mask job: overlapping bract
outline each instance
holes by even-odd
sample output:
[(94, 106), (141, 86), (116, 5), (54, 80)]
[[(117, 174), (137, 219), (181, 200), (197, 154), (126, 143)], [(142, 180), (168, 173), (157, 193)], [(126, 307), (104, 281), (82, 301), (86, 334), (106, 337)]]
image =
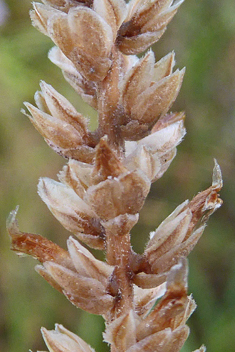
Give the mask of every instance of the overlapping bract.
[[(139, 187), (136, 181), (136, 175), (132, 173), (127, 174), (132, 178), (133, 183), (122, 183), (122, 178), (108, 176), (101, 172), (97, 174), (107, 180), (100, 182), (109, 193), (112, 182), (119, 184), (123, 192), (120, 196), (120, 203), (114, 205), (110, 202), (112, 208), (107, 210), (106, 198), (94, 196), (90, 198), (86, 196), (86, 192), (96, 192), (96, 185), (84, 187), (76, 174), (77, 180), (68, 169), (72, 169), (73, 163), (66, 166), (64, 171), (60, 174), (60, 178), (70, 184), (72, 188), (49, 179), (41, 179), (39, 186), (39, 194), (59, 221), (70, 231), (74, 233), (78, 238), (94, 248), (105, 249), (106, 237), (110, 232), (114, 236), (122, 236), (130, 231), (138, 220), (139, 204), (135, 198), (130, 206), (129, 191), (130, 187)], [(16, 210), (11, 215), (8, 222), (8, 229), (12, 239), (12, 249), (18, 252), (29, 254), (33, 256), (43, 263), (43, 267), (38, 266), (37, 270), (48, 282), (66, 295), (76, 306), (96, 314), (108, 314), (115, 302), (114, 298), (109, 293), (109, 284), (112, 280), (113, 267), (96, 259), (78, 242), (71, 238), (68, 242), (68, 252), (41, 236), (19, 232), (16, 221)], [(129, 265), (131, 270), (133, 283), (144, 289), (152, 289), (164, 283), (172, 267), (191, 252), (203, 232), (208, 217), (222, 204), (217, 192), (222, 188), (221, 174), (218, 164), (215, 164), (212, 186), (195, 196), (190, 202), (186, 201), (177, 207), (175, 211), (153, 232), (142, 256), (132, 253), (132, 258)], [(95, 166), (101, 170), (103, 166), (100, 159)], [(120, 168), (112, 169), (115, 174), (124, 171)], [(126, 211), (127, 203), (130, 210), (136, 210), (131, 213)], [(90, 171), (90, 183), (93, 175)], [(99, 211), (93, 211), (94, 206)], [(107, 172), (108, 166), (103, 170)], [(116, 165), (114, 159), (112, 165)], [(152, 300), (151, 294), (148, 300)], [(98, 204), (94, 203), (97, 198)]]
[[(42, 263), (35, 268), (52, 286), (61, 292), (76, 306), (94, 314), (101, 314), (106, 318), (107, 324), (105, 339), (120, 351), (152, 351), (161, 346), (162, 351), (171, 351), (174, 344), (175, 351), (179, 351), (188, 335), (188, 327), (184, 324), (195, 308), (195, 304), (191, 296), (187, 297), (187, 266), (184, 258), (192, 250), (204, 230), (206, 220), (222, 204), (216, 193), (222, 188), (221, 174), (217, 162), (214, 169), (212, 186), (195, 196), (192, 201), (183, 203), (151, 234), (150, 239), (142, 256), (136, 255), (133, 251), (130, 266), (133, 275), (132, 282), (140, 287), (135, 286), (135, 293), (132, 310), (120, 316), (112, 322), (109, 322), (110, 312), (114, 309), (116, 302), (115, 294), (109, 290), (115, 270), (114, 267), (98, 260), (77, 241), (72, 238), (68, 239), (68, 252), (41, 236), (20, 232), (16, 220), (16, 211), (12, 212), (8, 222), (8, 229), (12, 239), (12, 249), (18, 252), (32, 255)], [(135, 215), (121, 214), (111, 219), (100, 218), (92, 209), (90, 204), (84, 202), (85, 194), (88, 189), (96, 186), (91, 183), (98, 180), (95, 175), (100, 177), (102, 181), (97, 185), (113, 178), (106, 172), (110, 169), (117, 176), (125, 170), (112, 155), (108, 159), (106, 155), (112, 151), (107, 149), (105, 154), (101, 153), (95, 164), (96, 172), (91, 167), (79, 176), (76, 172), (79, 168), (79, 162), (71, 160), (60, 175), (60, 179), (67, 185), (50, 180), (41, 180), (40, 194), (53, 213), (62, 223), (66, 227), (82, 240), (97, 248), (104, 248), (107, 233), (111, 231), (114, 236), (122, 236), (130, 231), (139, 218)], [(50, 352), (65, 351), (68, 346), (76, 346), (78, 351), (89, 350), (89, 346), (85, 344), (81, 347), (79, 338), (74, 342), (73, 334), (60, 330), (55, 333), (44, 330), (44, 337)], [(92, 219), (96, 219), (97, 228), (102, 228), (100, 234), (89, 233), (86, 239), (86, 231), (82, 235), (72, 226), (82, 226), (86, 220), (88, 225), (92, 223)], [(161, 302), (153, 309), (154, 301), (164, 294)], [(76, 211), (78, 215), (73, 224), (72, 220)], [(102, 140), (102, 148), (107, 148), (106, 142)], [(198, 352), (205, 351), (203, 346)], [(87, 184), (83, 183), (82, 179), (86, 180)], [(96, 246), (97, 242), (103, 245)]]
[(143, 254), (144, 260), (152, 270), (149, 274), (142, 272), (136, 275), (134, 282), (141, 287), (146, 288), (154, 287), (164, 282), (169, 269), (182, 257), (187, 257), (194, 247), (200, 238), (205, 228), (207, 220), (212, 213), (221, 206), (222, 202), (217, 193), (221, 190), (222, 185), (221, 172), (217, 163), (215, 163), (212, 186), (202, 192), (201, 192), (190, 201), (186, 201), (177, 207), (173, 212), (155, 231), (150, 234), (150, 239)]
[(176, 352), (180, 349), (188, 335), (189, 330), (185, 323), (195, 308), (195, 304), (191, 296), (187, 297), (187, 264), (185, 258), (177, 265), (172, 267), (167, 279), (166, 286), (166, 291), (160, 302), (154, 307), (155, 300), (152, 300), (152, 306), (145, 315), (141, 317), (133, 310), (115, 320), (106, 326), (106, 330), (104, 337), (106, 341), (116, 348), (117, 351), (126, 351), (130, 352), (139, 351), (151, 352), (156, 350), (161, 351), (172, 351), (173, 345)]
[[(88, 250), (72, 237), (67, 241), (68, 251), (41, 236), (19, 231), (16, 219), (17, 210), (12, 212), (8, 220), (8, 230), (12, 240), (12, 249), (17, 252), (31, 255), (42, 263), (36, 266), (38, 273), (54, 287), (66, 296), (75, 306), (94, 314), (101, 314), (106, 322), (105, 340), (118, 352), (179, 352), (189, 333), (186, 322), (196, 306), (191, 296), (187, 296), (187, 257), (203, 233), (207, 219), (221, 204), (218, 193), (223, 185), (219, 165), (215, 162), (212, 186), (200, 193), (191, 200), (183, 203), (151, 234), (143, 254), (136, 254), (131, 247), (130, 232), (138, 220), (139, 213), (149, 192), (151, 184), (164, 174), (176, 154), (176, 148), (185, 135), (184, 113), (168, 113), (178, 94), (183, 80), (184, 69), (173, 72), (175, 61), (173, 52), (156, 62), (153, 52), (149, 50), (141, 59), (136, 56), (160, 38), (183, 0), (131, 0), (128, 4), (123, 0), (42, 0), (43, 4), (34, 2), (31, 17), (34, 26), (51, 38), (56, 46), (49, 53), (50, 60), (62, 69), (64, 77), (82, 98), (98, 112), (98, 129), (90, 132), (87, 120), (69, 102), (47, 83), (41, 82), (41, 90), (35, 94), (36, 107), (28, 103), (24, 103), (30, 114), (24, 112), (52, 149), (69, 160), (58, 176), (59, 182), (46, 178), (40, 178), (37, 192), (53, 214), (65, 228), (90, 247), (106, 251), (107, 262), (98, 261)], [(54, 331), (41, 330), (50, 352), (93, 352), (92, 348), (61, 325), (57, 325)], [(203, 346), (194, 352), (205, 352)]]
[[(92, 22), (97, 24), (96, 19), (100, 25), (89, 32), (92, 36), (96, 33), (98, 28), (107, 33), (109, 40), (117, 44), (119, 49), (126, 55), (137, 54), (144, 51), (151, 45), (158, 41), (166, 29), (167, 24), (169, 23), (177, 11), (183, 0), (176, 1), (170, 0), (163, 0), (145, 1), (133, 0), (126, 4), (124, 0), (90, 0), (78, 1), (74, 0), (58, 1), (44, 1), (44, 5), (37, 3), (33, 3), (34, 9), (31, 13), (31, 18), (35, 27), (37, 27), (42, 33), (50, 36), (55, 41), (59, 34), (52, 23), (59, 18), (51, 20), (54, 14), (63, 16), (63, 13), (67, 15), (70, 28), (75, 30), (74, 24), (70, 20), (71, 13), (85, 13)], [(79, 34), (79, 41), (82, 41), (82, 31), (87, 29), (86, 23), (82, 21)], [(67, 36), (69, 32), (65, 31), (64, 38), (69, 39)], [(99, 38), (104, 45), (105, 45), (100, 35)], [(93, 12), (90, 11), (92, 8)]]
[(51, 331), (49, 331), (44, 328), (42, 328), (42, 333), (45, 341), (50, 352), (65, 352), (69, 351), (78, 352), (94, 352), (94, 350), (80, 338), (63, 327), (62, 325), (56, 324), (56, 326), (55, 330)]
[(118, 39), (119, 49), (125, 54), (136, 54), (142, 52), (161, 38), (166, 29), (166, 27), (177, 11), (183, 0), (176, 1), (170, 0), (157, 0), (153, 1), (149, 0), (145, 1), (133, 0), (129, 3), (127, 18), (120, 29)]
[[(131, 42), (138, 43), (136, 37), (140, 37), (141, 43), (146, 41), (146, 49), (152, 42), (148, 43), (150, 34), (152, 41), (156, 41), (151, 28), (145, 29), (147, 33), (131, 36), (137, 30), (129, 23), (144, 27), (151, 17), (155, 23), (156, 14), (161, 15), (175, 12), (182, 1), (172, 5), (172, 1), (146, 1), (141, 5), (141, 1), (132, 1), (127, 6), (124, 1), (110, 0), (96, 0), (91, 3), (78, 3), (71, 1), (55, 2), (53, 9), (46, 0), (44, 4), (34, 3), (34, 9), (31, 13), (33, 24), (45, 34), (49, 35), (57, 46), (49, 54), (50, 60), (61, 68), (66, 79), (82, 97), (85, 101), (98, 110), (99, 120), (99, 126), (92, 143), (90, 139), (83, 142), (83, 147), (77, 148), (83, 152), (67, 152), (61, 151), (63, 142), (51, 143), (53, 147), (64, 156), (72, 157), (89, 163), (92, 156), (91, 146), (99, 141), (100, 137), (111, 132), (104, 127), (108, 124), (112, 130), (114, 124), (120, 140), (138, 140), (148, 134), (157, 120), (167, 112), (176, 98), (182, 82), (184, 70), (172, 72), (174, 64), (174, 53), (170, 54), (155, 64), (153, 52), (149, 52), (141, 60), (134, 56), (125, 56), (118, 51), (122, 41), (131, 40), (126, 46), (131, 47)], [(127, 24), (131, 39), (122, 33)], [(30, 112), (35, 114), (32, 106), (28, 105)], [(164, 29), (168, 22), (161, 22)], [(91, 155), (85, 159), (86, 152)], [(138, 22), (143, 17), (144, 21)], [(116, 39), (119, 43), (117, 47)], [(84, 149), (85, 144), (88, 149)]]
[[(159, 297), (156, 293), (152, 295), (149, 309), (144, 316), (140, 316), (135, 310), (131, 310), (128, 314), (121, 316), (113, 322), (107, 324), (104, 339), (113, 346), (120, 352), (125, 351), (131, 352), (138, 351), (151, 352), (156, 350), (164, 352), (179, 351), (188, 336), (189, 330), (185, 323), (196, 307), (195, 303), (192, 296), (187, 296), (187, 263), (184, 258), (178, 264), (172, 267), (167, 279), (165, 292), (157, 306), (154, 301)], [(65, 352), (69, 351), (78, 352), (91, 352), (94, 350), (77, 336), (70, 332), (60, 325), (56, 325), (55, 331), (49, 331), (44, 328), (42, 330), (43, 335), (50, 352)], [(197, 352), (201, 352), (205, 351), (203, 345)], [(138, 292), (136, 299), (142, 294)], [(147, 296), (147, 291), (143, 295)]]

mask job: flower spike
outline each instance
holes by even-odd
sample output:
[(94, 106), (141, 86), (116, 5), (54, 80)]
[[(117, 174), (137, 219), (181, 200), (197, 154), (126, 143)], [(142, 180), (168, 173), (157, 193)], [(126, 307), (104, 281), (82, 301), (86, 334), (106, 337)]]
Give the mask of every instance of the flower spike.
[[(183, 80), (185, 68), (173, 70), (175, 63), (175, 55), (173, 51), (156, 62), (153, 51), (149, 49), (142, 57), (136, 56), (161, 38), (167, 26), (184, 0), (71, 0), (42, 0), (42, 4), (34, 1), (30, 15), (34, 26), (51, 39), (55, 46), (49, 51), (49, 59), (62, 70), (64, 77), (85, 102), (97, 111), (98, 125), (94, 131), (89, 130), (89, 120), (78, 112), (73, 105), (50, 85), (42, 81), (40, 85), (41, 90), (35, 93), (35, 106), (25, 102), (28, 113), (23, 111), (51, 148), (68, 161), (58, 175), (59, 182), (46, 177), (40, 178), (38, 186), (39, 196), (59, 222), (72, 234), (67, 241), (67, 251), (42, 236), (20, 231), (16, 219), (17, 209), (11, 212), (7, 224), (12, 250), (20, 254), (30, 255), (40, 262), (35, 269), (49, 284), (65, 296), (73, 305), (92, 314), (102, 315), (105, 321), (104, 339), (110, 346), (112, 352), (179, 352), (189, 334), (187, 320), (196, 308), (196, 303), (187, 291), (188, 268), (187, 257), (201, 237), (210, 215), (223, 204), (218, 194), (222, 187), (222, 177), (220, 168), (216, 160), (213, 172), (212, 185), (198, 194), (190, 201), (183, 202), (152, 232), (142, 254), (135, 252), (131, 245), (131, 235), (152, 184), (164, 174), (176, 155), (177, 148), (185, 136), (184, 112), (169, 112), (179, 92)], [(61, 325), (56, 325), (55, 330), (42, 329), (42, 333), (49, 352), (95, 352), (87, 343)], [(89, 247), (104, 251), (105, 261), (98, 259)], [(201, 346), (196, 352), (205, 352), (205, 347)]]

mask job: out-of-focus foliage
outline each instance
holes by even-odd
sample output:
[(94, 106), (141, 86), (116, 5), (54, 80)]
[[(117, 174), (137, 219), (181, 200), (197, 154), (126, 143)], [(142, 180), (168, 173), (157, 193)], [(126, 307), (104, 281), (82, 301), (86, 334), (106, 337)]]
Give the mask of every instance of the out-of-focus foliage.
[[(192, 1), (188, 0), (184, 3), (161, 40), (154, 47), (157, 60), (174, 48), (178, 67), (187, 66), (185, 78), (181, 92), (173, 109), (186, 111), (186, 125), (188, 133), (184, 141), (178, 149), (178, 155), (170, 168), (163, 178), (154, 184), (147, 202), (141, 213), (139, 225), (133, 229), (133, 245), (137, 251), (142, 251), (148, 234), (181, 202), (210, 185), (214, 156), (218, 160), (223, 172), (225, 186), (221, 193), (224, 203), (223, 207), (213, 216), (200, 242), (190, 257), (189, 291), (193, 292), (198, 308), (190, 320), (191, 335), (183, 351), (190, 352), (204, 342), (209, 351), (224, 352), (233, 352), (235, 344), (235, 189), (234, 181), (235, 141), (234, 135), (235, 131), (235, 0), (212, 0)], [(77, 333), (99, 351), (106, 351), (101, 341), (102, 319), (85, 313), (75, 308), (61, 295), (50, 287), (33, 270), (34, 262), (29, 258), (19, 258), (9, 250), (10, 241), (5, 230), (5, 219), (10, 211), (20, 204), (19, 219), (22, 230), (41, 234), (65, 247), (68, 234), (52, 216), (37, 195), (36, 190), (37, 181), (40, 176), (55, 178), (65, 161), (51, 150), (35, 130), (25, 116), (20, 113), (24, 101), (33, 102), (33, 96), (41, 79), (52, 85), (75, 105), (77, 109), (87, 116), (91, 116), (91, 124), (95, 124), (95, 112), (82, 102), (64, 80), (60, 71), (47, 58), (47, 53), (52, 45), (49, 39), (38, 32), (31, 26), (28, 14), (31, 5), (29, 0), (8, 0), (9, 16), (0, 28), (0, 155), (1, 170), (0, 179), (1, 212), (0, 265), (0, 350), (6, 352), (18, 352), (45, 349), (39, 330), (42, 325), (51, 330), (55, 322), (61, 323), (73, 332)]]

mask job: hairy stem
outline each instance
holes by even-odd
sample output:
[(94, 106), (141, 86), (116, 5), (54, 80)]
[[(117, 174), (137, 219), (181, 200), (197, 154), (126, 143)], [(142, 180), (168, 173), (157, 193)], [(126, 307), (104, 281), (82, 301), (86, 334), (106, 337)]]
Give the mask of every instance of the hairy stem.
[(131, 250), (130, 235), (129, 233), (124, 235), (115, 235), (107, 230), (106, 253), (107, 263), (115, 267), (112, 277), (110, 281), (110, 292), (115, 295), (116, 299), (116, 303), (111, 314), (110, 319), (111, 321), (121, 315), (126, 313), (133, 308), (133, 295), (132, 274), (130, 267)]

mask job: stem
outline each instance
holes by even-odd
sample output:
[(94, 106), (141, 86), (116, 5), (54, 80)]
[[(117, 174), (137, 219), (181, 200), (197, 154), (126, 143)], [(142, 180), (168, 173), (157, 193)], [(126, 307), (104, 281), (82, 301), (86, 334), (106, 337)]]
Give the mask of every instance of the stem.
[(131, 252), (130, 234), (118, 235), (114, 233), (108, 229), (106, 232), (106, 253), (107, 263), (111, 265), (115, 266), (114, 273), (110, 283), (110, 289), (112, 293), (116, 295), (116, 303), (114, 307), (113, 312), (111, 312), (110, 320), (113, 320), (121, 315), (126, 313), (133, 308), (133, 291), (132, 276), (132, 272), (130, 268)]
[(120, 105), (120, 92), (119, 85), (120, 75), (122, 74), (123, 56), (114, 47), (112, 54), (112, 66), (109, 71), (107, 75), (103, 81), (99, 82), (98, 93), (98, 104), (99, 124), (98, 133), (101, 136), (107, 135), (109, 140), (109, 145), (120, 154), (124, 148), (124, 141), (121, 135), (121, 131), (120, 127), (125, 120), (124, 111), (122, 105)]

